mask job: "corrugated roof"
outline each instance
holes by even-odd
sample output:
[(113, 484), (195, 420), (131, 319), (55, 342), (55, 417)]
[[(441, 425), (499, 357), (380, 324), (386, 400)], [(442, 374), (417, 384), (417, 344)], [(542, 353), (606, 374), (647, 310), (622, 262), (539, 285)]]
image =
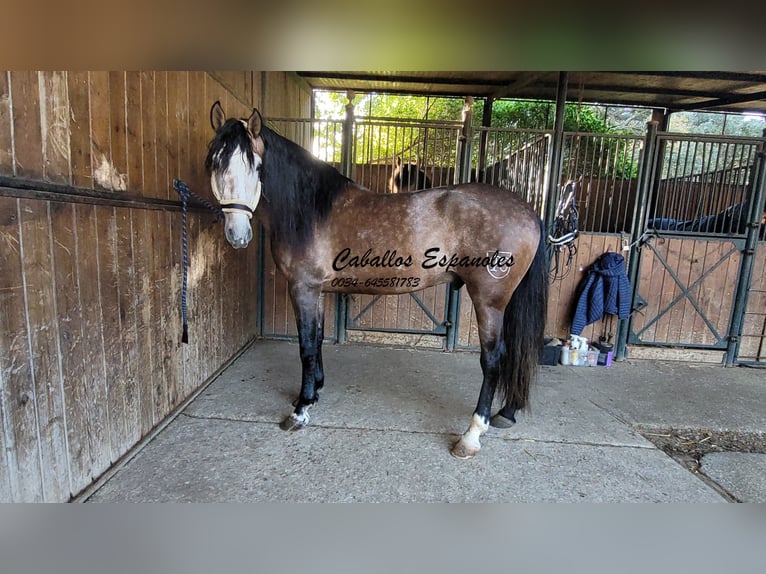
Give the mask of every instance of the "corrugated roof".
[[(569, 71), (567, 101), (662, 108), (672, 111), (695, 111), (766, 112), (766, 72), (688, 71), (631, 71), (625, 72)], [(350, 71), (302, 71), (297, 73), (314, 88), (324, 89), (411, 94), (555, 100), (559, 75), (557, 71), (493, 71), (439, 72), (417, 71), (408, 72), (386, 71), (354, 72)]]

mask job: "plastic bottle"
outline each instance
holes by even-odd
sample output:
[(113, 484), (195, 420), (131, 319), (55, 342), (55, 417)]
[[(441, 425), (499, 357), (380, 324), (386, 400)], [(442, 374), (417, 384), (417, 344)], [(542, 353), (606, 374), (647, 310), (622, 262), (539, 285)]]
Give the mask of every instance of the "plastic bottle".
[(571, 365), (570, 358), (570, 351), (569, 342), (564, 342), (561, 352), (561, 361), (560, 361), (562, 365)]
[(578, 366), (579, 364), (579, 352), (577, 348), (576, 347), (571, 349), (570, 354), (570, 361), (571, 365)]

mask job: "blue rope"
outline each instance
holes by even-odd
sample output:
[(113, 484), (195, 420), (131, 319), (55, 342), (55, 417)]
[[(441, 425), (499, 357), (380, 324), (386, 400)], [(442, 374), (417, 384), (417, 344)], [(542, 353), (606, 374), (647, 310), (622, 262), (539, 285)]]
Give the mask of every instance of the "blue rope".
[(187, 224), (187, 206), (190, 198), (192, 198), (216, 214), (216, 221), (224, 219), (224, 214), (221, 208), (214, 205), (205, 199), (193, 193), (183, 181), (178, 179), (173, 179), (173, 186), (181, 198), (182, 204), (182, 246), (183, 268), (181, 297), (182, 317), (182, 343), (188, 343), (187, 300), (188, 253)]

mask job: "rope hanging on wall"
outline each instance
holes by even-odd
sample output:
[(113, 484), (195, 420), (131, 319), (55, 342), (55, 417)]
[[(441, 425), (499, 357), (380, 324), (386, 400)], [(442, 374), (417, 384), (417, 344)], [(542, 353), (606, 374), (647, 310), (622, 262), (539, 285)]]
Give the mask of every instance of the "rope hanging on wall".
[(187, 300), (188, 253), (187, 222), (187, 208), (190, 197), (192, 198), (208, 209), (216, 214), (216, 221), (224, 219), (224, 214), (221, 208), (214, 205), (205, 199), (193, 193), (183, 181), (179, 179), (173, 179), (173, 187), (180, 196), (182, 204), (182, 256), (183, 260), (181, 302), (182, 318), (182, 343), (188, 344)]

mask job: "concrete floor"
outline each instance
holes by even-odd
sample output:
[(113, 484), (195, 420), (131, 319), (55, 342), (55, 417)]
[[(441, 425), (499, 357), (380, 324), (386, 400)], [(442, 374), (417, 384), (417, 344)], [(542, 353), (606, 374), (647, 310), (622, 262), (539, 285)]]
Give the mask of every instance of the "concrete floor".
[(544, 367), (533, 393), (531, 410), (518, 416), (518, 424), (509, 429), (491, 429), (482, 439), (483, 450), (471, 461), (456, 460), (448, 454), (450, 446), (467, 427), (478, 396), (481, 378), (478, 355), (355, 345), (326, 345), (324, 355), (327, 382), (312, 413), (311, 426), (290, 434), (278, 428), (299, 388), (300, 368), (296, 343), (258, 340), (154, 438), (87, 499), (91, 502), (684, 502), (766, 501), (766, 454), (722, 453), (706, 455), (701, 463), (705, 475), (694, 474), (643, 437), (638, 431), (673, 428), (735, 431), (758, 434), (766, 432), (766, 378), (760, 370), (684, 363), (632, 360), (605, 367)]

